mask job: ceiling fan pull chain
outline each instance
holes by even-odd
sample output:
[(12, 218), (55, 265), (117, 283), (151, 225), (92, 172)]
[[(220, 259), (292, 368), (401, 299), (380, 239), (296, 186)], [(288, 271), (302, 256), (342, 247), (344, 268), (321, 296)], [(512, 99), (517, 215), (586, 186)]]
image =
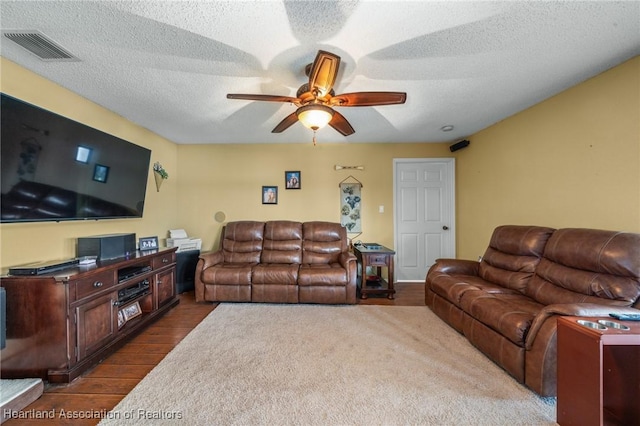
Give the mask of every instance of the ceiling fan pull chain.
[(313, 145), (316, 146), (316, 130), (314, 130), (313, 133)]

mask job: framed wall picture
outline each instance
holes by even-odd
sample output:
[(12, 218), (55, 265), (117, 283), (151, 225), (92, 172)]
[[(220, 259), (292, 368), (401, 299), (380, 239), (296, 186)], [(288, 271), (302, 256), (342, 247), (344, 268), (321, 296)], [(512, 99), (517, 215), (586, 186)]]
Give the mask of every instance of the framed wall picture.
[(285, 188), (288, 189), (301, 189), (301, 172), (299, 171), (285, 171)]
[(142, 314), (141, 308), (139, 302), (136, 302), (132, 304), (125, 307), (121, 310), (123, 314), (125, 321), (125, 322)]
[(99, 164), (95, 164), (94, 171), (93, 180), (98, 182), (105, 183), (107, 182), (110, 167)]
[(156, 236), (152, 237), (148, 237), (140, 238), (139, 241), (139, 250), (143, 251), (146, 250), (153, 250), (158, 249), (158, 238), (159, 237)]
[(276, 186), (263, 186), (262, 189), (262, 204), (277, 204), (278, 196), (278, 187)]

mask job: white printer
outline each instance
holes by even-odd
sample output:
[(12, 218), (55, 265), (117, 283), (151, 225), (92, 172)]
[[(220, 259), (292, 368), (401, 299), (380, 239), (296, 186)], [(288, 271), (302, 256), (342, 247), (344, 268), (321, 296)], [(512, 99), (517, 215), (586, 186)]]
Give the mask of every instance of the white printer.
[(177, 254), (184, 251), (195, 250), (200, 250), (202, 242), (200, 238), (194, 238), (188, 237), (186, 231), (183, 229), (174, 229), (169, 231), (169, 237), (167, 240), (167, 247), (178, 247)]

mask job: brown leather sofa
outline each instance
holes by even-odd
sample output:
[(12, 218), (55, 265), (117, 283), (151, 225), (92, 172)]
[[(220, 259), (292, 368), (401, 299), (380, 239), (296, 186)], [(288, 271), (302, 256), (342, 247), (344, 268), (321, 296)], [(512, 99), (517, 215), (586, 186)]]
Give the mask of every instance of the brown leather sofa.
[(196, 267), (195, 284), (195, 301), (226, 302), (312, 303), (325, 304), (354, 304), (356, 300), (356, 280), (357, 268), (355, 256), (349, 252), (346, 229), (338, 223), (316, 221), (303, 223), (292, 221), (239, 221), (229, 223), (224, 227), (219, 250), (201, 255)]
[(640, 313), (640, 234), (588, 229), (555, 229), (533, 226), (500, 226), (494, 230), (488, 248), (480, 261), (440, 259), (428, 270), (425, 283), (425, 303), (442, 319), (463, 335), (475, 346), (515, 378), (542, 396), (556, 396), (556, 324), (558, 315), (606, 317), (613, 312)]

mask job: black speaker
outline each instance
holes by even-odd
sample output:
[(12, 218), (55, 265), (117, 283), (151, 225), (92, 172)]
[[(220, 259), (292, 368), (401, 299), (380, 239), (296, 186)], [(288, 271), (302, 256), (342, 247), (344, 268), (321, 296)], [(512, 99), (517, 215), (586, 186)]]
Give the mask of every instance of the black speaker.
[(104, 260), (125, 257), (133, 253), (137, 250), (136, 243), (136, 233), (129, 234), (112, 234), (78, 238), (77, 253), (77, 257), (90, 256), (96, 256), (98, 260)]
[(468, 140), (463, 140), (461, 141), (460, 141), (451, 145), (450, 147), (450, 151), (453, 152), (467, 147), (470, 143)]

